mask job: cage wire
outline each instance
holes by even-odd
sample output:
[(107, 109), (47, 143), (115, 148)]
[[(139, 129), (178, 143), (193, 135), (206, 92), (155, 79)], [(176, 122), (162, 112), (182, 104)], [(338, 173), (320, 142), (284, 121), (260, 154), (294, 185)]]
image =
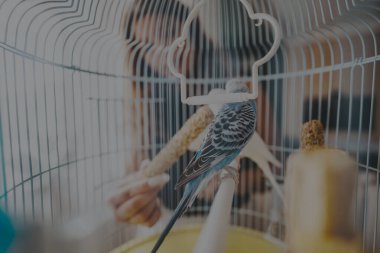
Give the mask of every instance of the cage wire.
[[(20, 222), (32, 221), (45, 224), (60, 224), (106, 203), (107, 186), (139, 167), (142, 159), (153, 158), (198, 107), (181, 104), (179, 81), (169, 73), (166, 62), (169, 45), (179, 36), (185, 19), (198, 0), (117, 0), (66, 0), (34, 1), (4, 0), (0, 4), (0, 146), (1, 173), (0, 202), (4, 210)], [(363, 251), (378, 252), (379, 226), (380, 106), (379, 65), (380, 1), (318, 0), (251, 0), (255, 12), (267, 13), (275, 17), (281, 25), (284, 38), (279, 51), (271, 61), (260, 69), (257, 131), (284, 166), (271, 169), (280, 183), (284, 179), (286, 158), (299, 147), (299, 128), (302, 122), (312, 119), (320, 119), (325, 126), (327, 146), (343, 149), (356, 159), (359, 169), (354, 220), (363, 238)], [(273, 38), (269, 24), (256, 25), (248, 16), (240, 2), (228, 0), (209, 0), (190, 27), (189, 37), (182, 52), (175, 55), (175, 65), (187, 78), (189, 96), (204, 95), (214, 88), (223, 88), (228, 79), (240, 77), (249, 81), (251, 64), (263, 56), (271, 47)], [(232, 224), (267, 231), (282, 240), (284, 236), (284, 222), (281, 215), (282, 206), (255, 164), (244, 159), (241, 164), (240, 183), (233, 199)], [(170, 170), (171, 181), (159, 194), (165, 207), (170, 210), (177, 205), (182, 193), (173, 190), (176, 180), (192, 156), (189, 151)], [(124, 226), (118, 225), (104, 235), (104, 251), (124, 243), (128, 236)], [(197, 201), (187, 216), (200, 222), (210, 208), (210, 200), (201, 199)]]

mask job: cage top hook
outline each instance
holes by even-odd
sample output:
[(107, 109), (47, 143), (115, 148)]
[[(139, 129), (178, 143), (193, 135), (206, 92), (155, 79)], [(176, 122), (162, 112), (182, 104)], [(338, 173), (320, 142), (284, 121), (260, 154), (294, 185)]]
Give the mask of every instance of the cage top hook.
[[(181, 89), (181, 99), (182, 103), (191, 105), (216, 104), (238, 102), (246, 101), (252, 99), (256, 99), (258, 96), (258, 68), (270, 60), (275, 54), (280, 45), (282, 34), (279, 24), (275, 18), (265, 13), (254, 13), (252, 7), (247, 0), (239, 0), (245, 8), (251, 20), (257, 20), (256, 26), (262, 25), (263, 19), (267, 21), (273, 26), (274, 41), (272, 46), (268, 53), (262, 58), (254, 62), (252, 66), (252, 91), (250, 94), (246, 93), (241, 93), (210, 95), (187, 97), (186, 81), (186, 77), (175, 68), (174, 63), (174, 53), (177, 48), (183, 49), (191, 23), (194, 20), (202, 6), (206, 3), (207, 0), (200, 0), (193, 8), (186, 20), (183, 27), (181, 35), (171, 45), (168, 52), (167, 64), (169, 69), (174, 76), (180, 79)], [(234, 83), (239, 81), (244, 82), (244, 80), (237, 78), (228, 81), (227, 83)]]

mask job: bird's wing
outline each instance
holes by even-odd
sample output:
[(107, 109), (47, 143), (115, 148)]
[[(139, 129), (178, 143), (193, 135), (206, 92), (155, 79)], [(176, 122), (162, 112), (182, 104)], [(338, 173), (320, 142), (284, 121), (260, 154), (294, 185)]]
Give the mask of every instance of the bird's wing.
[(213, 122), (210, 126), (201, 147), (184, 171), (177, 184), (176, 187), (177, 188), (187, 183), (193, 179), (204, 173), (207, 169), (211, 168), (222, 161), (229, 156), (236, 152), (241, 150), (245, 145), (254, 132), (256, 123), (256, 116), (255, 107), (248, 103), (244, 103), (240, 104), (236, 104), (224, 105), (215, 118)]
[(246, 146), (242, 151), (240, 155), (242, 157), (248, 156), (253, 153), (258, 155), (263, 158), (277, 167), (281, 167), (282, 165), (270, 151), (267, 145), (263, 140), (260, 135), (256, 132), (255, 133)]

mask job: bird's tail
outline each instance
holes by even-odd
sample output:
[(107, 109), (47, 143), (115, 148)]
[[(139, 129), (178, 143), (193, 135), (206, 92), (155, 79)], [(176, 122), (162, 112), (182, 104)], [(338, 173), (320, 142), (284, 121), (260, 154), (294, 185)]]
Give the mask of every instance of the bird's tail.
[(173, 215), (158, 239), (153, 248), (151, 252), (152, 253), (156, 253), (159, 248), (174, 225), (177, 219), (181, 217), (183, 213), (187, 210), (187, 208), (191, 203), (193, 199), (194, 190), (191, 190), (187, 191), (187, 188), (180, 202), (176, 208)]

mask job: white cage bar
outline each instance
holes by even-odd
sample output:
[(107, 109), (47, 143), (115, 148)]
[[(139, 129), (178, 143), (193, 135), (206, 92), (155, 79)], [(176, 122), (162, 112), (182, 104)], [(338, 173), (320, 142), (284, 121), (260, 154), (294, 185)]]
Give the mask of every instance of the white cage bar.
[[(152, 158), (198, 107), (181, 104), (179, 81), (169, 73), (166, 63), (170, 43), (179, 35), (181, 25), (197, 0), (159, 0), (154, 1), (108, 0), (37, 0), (31, 1), (1, 0), (0, 8), (0, 206), (20, 222), (33, 221), (46, 224), (60, 224), (104, 204), (108, 186), (134, 168), (145, 158)], [(283, 164), (290, 153), (298, 148), (299, 126), (306, 120), (317, 118), (325, 124), (327, 145), (348, 151), (359, 163), (355, 221), (363, 238), (363, 249), (367, 252), (379, 252), (379, 228), (380, 116), (379, 56), (380, 6), (379, 1), (339, 0), (249, 0), (255, 12), (268, 13), (277, 19), (283, 31), (283, 39), (279, 51), (271, 61), (259, 69), (258, 131), (276, 156)], [(191, 39), (180, 54), (175, 55), (174, 67), (187, 76), (188, 96), (205, 95), (213, 88), (221, 88), (231, 77), (249, 81), (252, 62), (266, 54), (274, 42), (268, 22), (256, 28), (239, 1), (210, 0), (201, 11), (194, 25), (190, 27)], [(271, 223), (271, 234), (282, 240), (284, 233), (283, 220), (272, 222), (271, 210), (282, 208), (277, 199), (273, 198), (271, 189), (253, 163), (243, 159), (242, 167), (246, 168), (239, 189), (245, 196), (236, 197), (232, 212), (232, 223), (265, 231)], [(164, 204), (170, 208), (176, 204), (182, 193), (171, 190), (181, 170), (189, 161), (190, 151), (175, 164), (170, 172), (173, 182), (161, 193)], [(103, 234), (104, 252), (121, 244), (130, 236), (125, 226), (117, 225)], [(210, 206), (207, 201), (197, 201), (189, 216), (202, 220)], [(272, 168), (278, 181), (283, 181), (285, 170)], [(149, 23), (146, 17), (159, 16), (158, 22)]]

